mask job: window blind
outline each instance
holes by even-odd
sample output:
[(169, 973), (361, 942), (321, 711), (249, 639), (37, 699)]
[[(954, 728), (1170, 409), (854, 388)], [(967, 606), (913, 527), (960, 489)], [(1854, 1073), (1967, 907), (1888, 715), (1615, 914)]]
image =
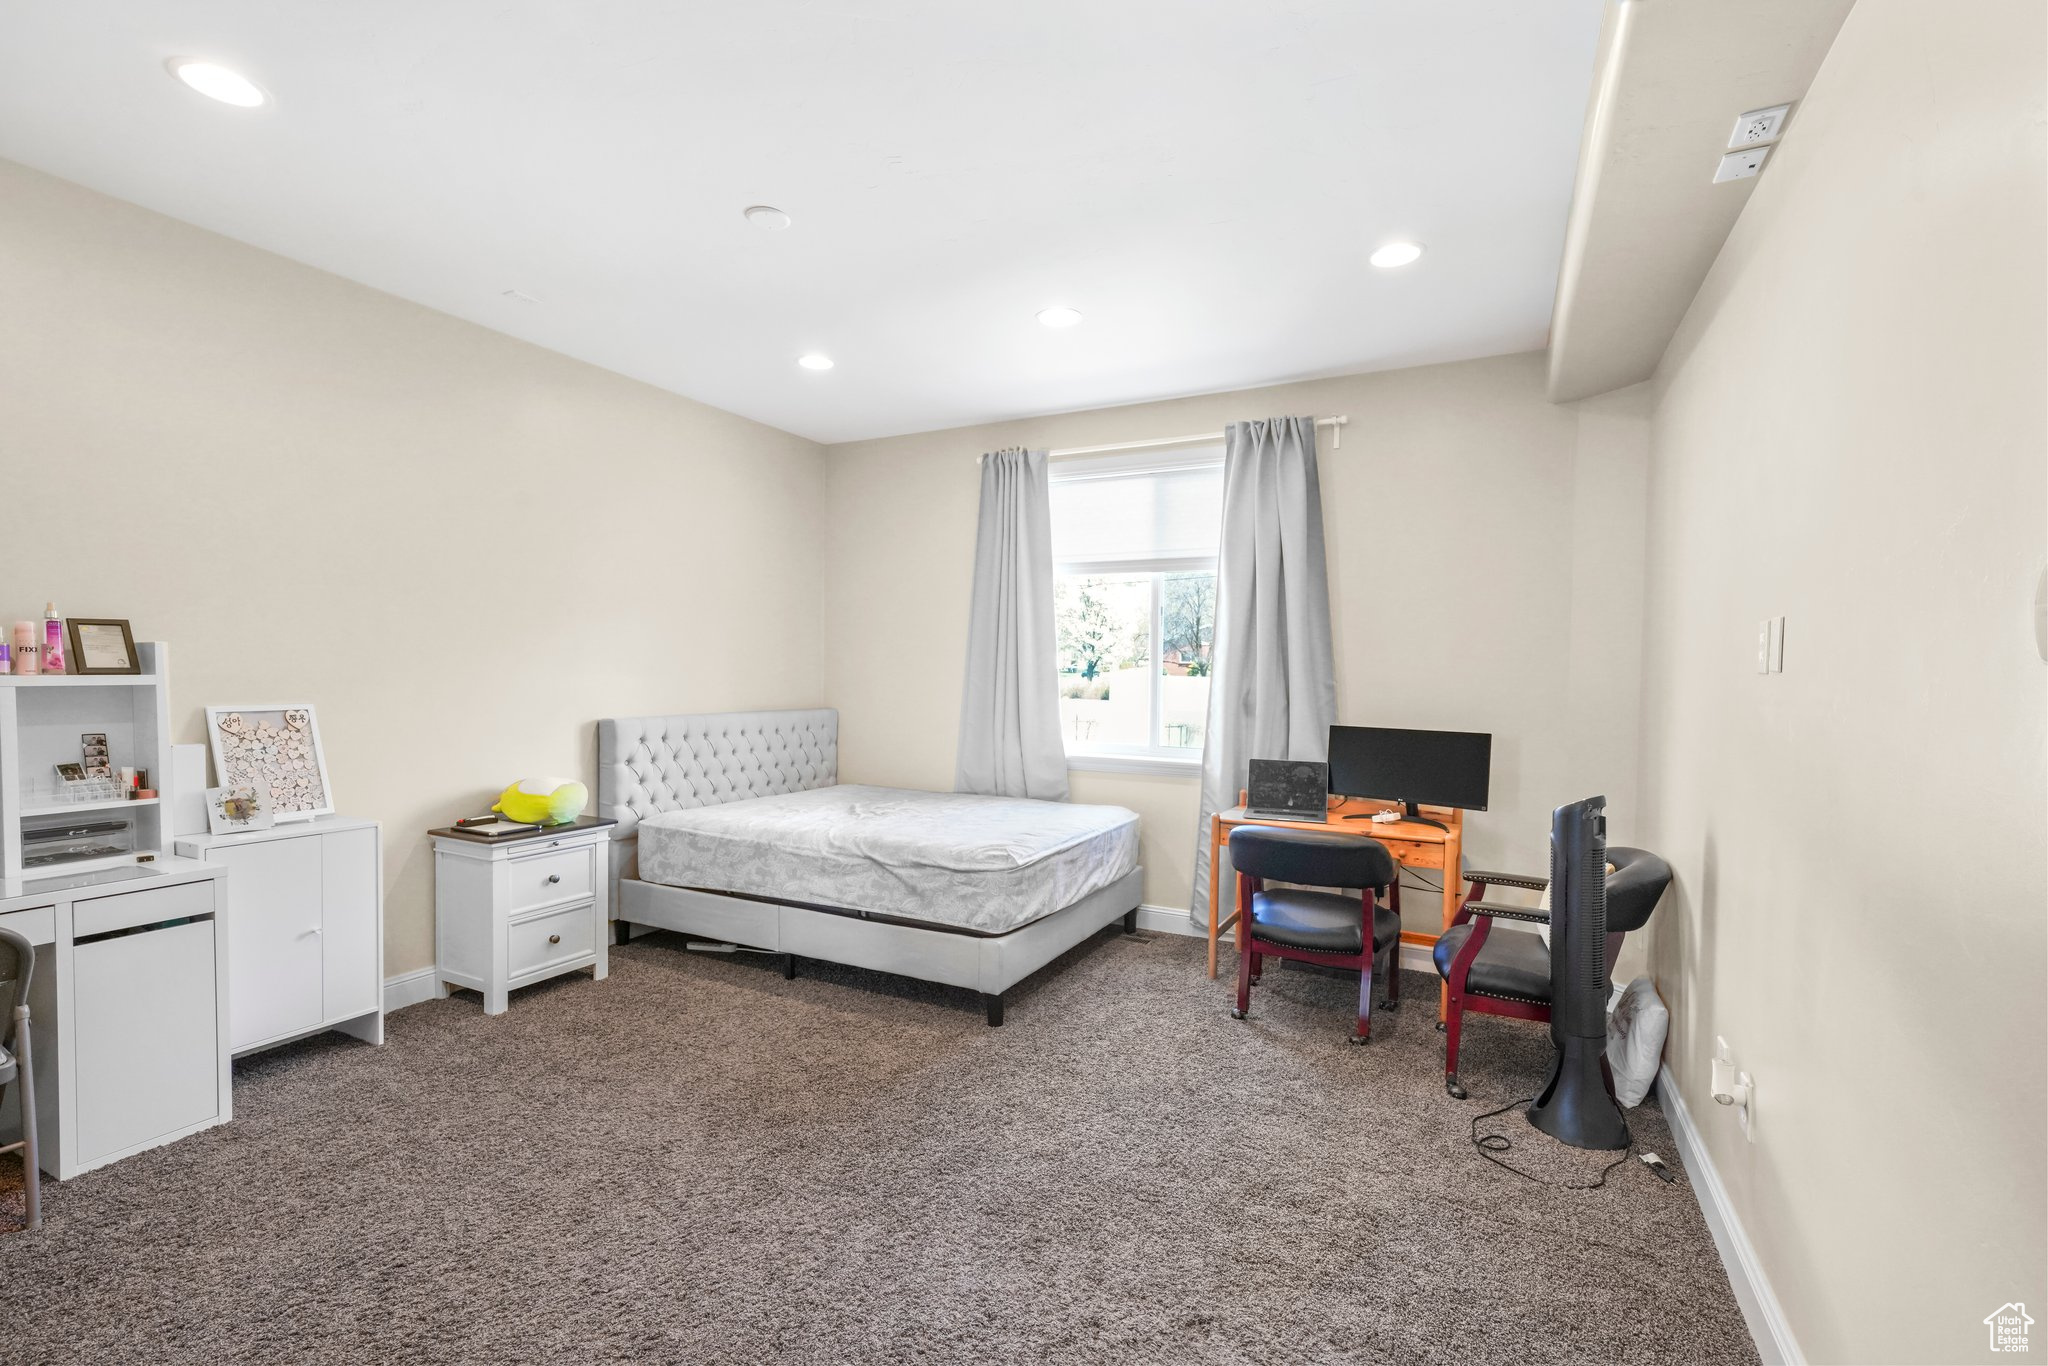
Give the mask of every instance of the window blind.
[(1049, 489), (1054, 559), (1065, 569), (1086, 568), (1099, 571), (1162, 569), (1215, 560), (1220, 534), (1223, 480), (1222, 452), (1215, 449), (1164, 459), (1156, 454), (1067, 460), (1055, 467)]

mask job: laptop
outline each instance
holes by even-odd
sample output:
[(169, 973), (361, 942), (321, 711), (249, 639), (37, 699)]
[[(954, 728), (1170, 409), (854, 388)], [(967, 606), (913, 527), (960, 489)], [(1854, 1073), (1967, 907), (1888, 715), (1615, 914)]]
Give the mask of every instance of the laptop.
[(1327, 822), (1328, 768), (1325, 762), (1311, 761), (1252, 759), (1250, 763), (1245, 816), (1254, 820)]

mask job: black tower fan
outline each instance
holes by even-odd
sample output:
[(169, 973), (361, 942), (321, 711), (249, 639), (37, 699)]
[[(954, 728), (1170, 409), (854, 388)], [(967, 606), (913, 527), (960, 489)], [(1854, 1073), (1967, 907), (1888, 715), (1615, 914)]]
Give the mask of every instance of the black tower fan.
[(1554, 810), (1551, 843), (1551, 1031), (1558, 1055), (1549, 1081), (1527, 1113), (1531, 1124), (1566, 1144), (1583, 1149), (1622, 1150), (1632, 1143), (1628, 1127), (1614, 1098), (1605, 1055), (1608, 982), (1604, 797), (1593, 797)]

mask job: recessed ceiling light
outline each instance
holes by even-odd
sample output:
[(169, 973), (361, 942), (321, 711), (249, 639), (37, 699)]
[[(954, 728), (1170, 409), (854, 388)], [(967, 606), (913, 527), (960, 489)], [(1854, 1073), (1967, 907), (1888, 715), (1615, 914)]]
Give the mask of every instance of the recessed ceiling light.
[(1411, 264), (1423, 254), (1423, 249), (1419, 244), (1403, 241), (1386, 243), (1373, 252), (1369, 259), (1373, 266), (1381, 268), (1394, 268)]
[(1077, 310), (1066, 306), (1052, 306), (1039, 311), (1036, 316), (1040, 323), (1049, 328), (1067, 328), (1077, 324), (1083, 320), (1083, 314)]
[(801, 367), (814, 371), (826, 371), (834, 368), (834, 363), (831, 358), (820, 353), (809, 353), (799, 357), (797, 362)]
[(753, 205), (743, 211), (745, 218), (755, 226), (765, 231), (775, 232), (787, 229), (791, 223), (789, 215), (777, 208), (767, 205)]
[(215, 100), (240, 108), (259, 107), (267, 102), (267, 96), (262, 89), (242, 75), (212, 62), (187, 58), (173, 58), (167, 65), (168, 70), (188, 87)]

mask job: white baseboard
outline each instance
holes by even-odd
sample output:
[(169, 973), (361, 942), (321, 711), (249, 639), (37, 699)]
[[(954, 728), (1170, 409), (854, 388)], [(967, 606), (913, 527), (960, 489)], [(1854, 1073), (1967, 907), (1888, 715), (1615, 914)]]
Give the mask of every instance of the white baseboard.
[(1805, 1361), (1775, 1293), (1708, 1154), (1668, 1066), (1660, 1066), (1657, 1089), (1659, 1104), (1671, 1126), (1676, 1146), (1764, 1366), (1804, 1366)]
[(383, 1008), (387, 1014), (433, 998), (436, 984), (436, 967), (429, 967), (386, 979), (383, 990)]
[(1142, 904), (1138, 907), (1137, 923), (1139, 930), (1195, 937), (1205, 937), (1203, 932), (1195, 927), (1186, 909)]

